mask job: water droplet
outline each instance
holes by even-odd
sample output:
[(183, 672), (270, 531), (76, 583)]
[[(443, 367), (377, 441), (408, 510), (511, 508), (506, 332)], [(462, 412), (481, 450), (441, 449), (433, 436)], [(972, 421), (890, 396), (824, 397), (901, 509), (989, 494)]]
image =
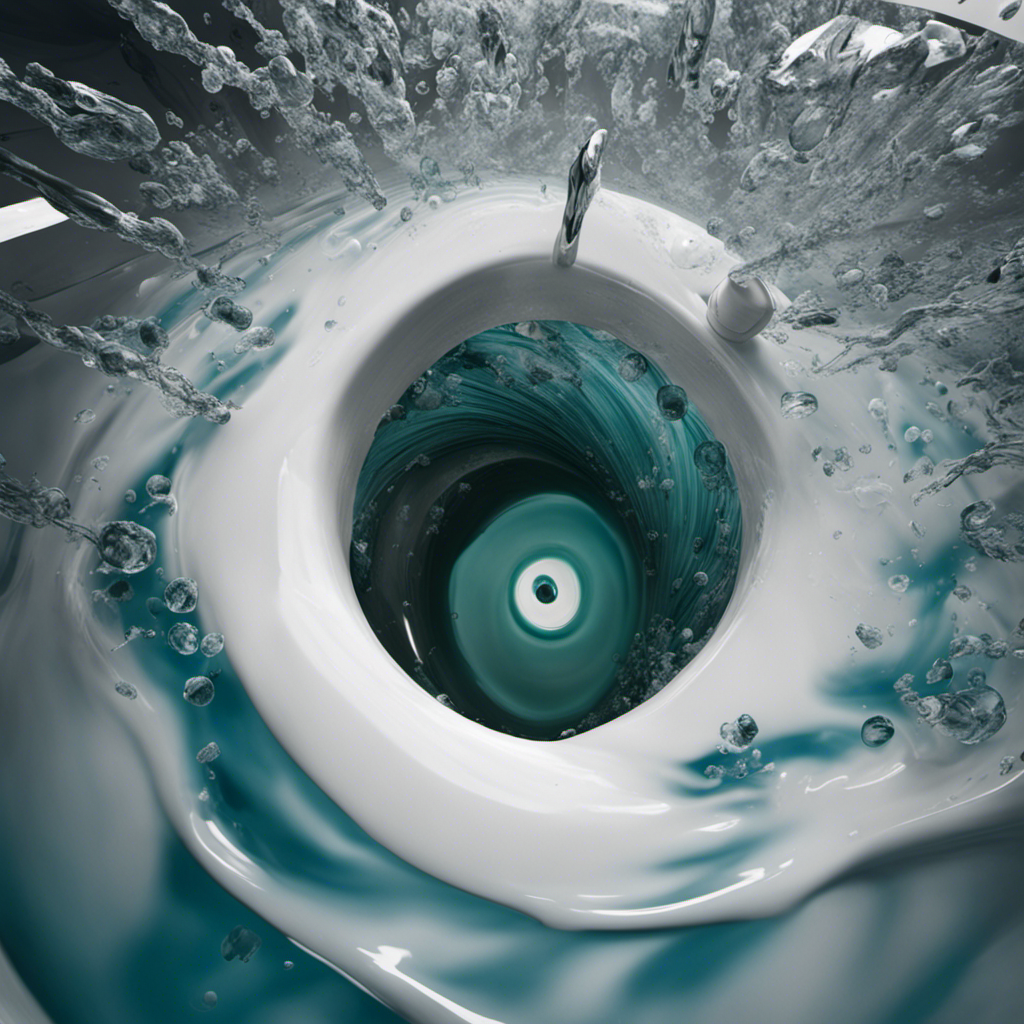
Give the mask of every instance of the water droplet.
[(237, 926), (225, 937), (221, 944), (220, 951), (225, 960), (239, 959), (242, 963), (249, 961), (263, 944), (260, 938), (255, 932), (241, 926)]
[(154, 499), (159, 499), (168, 496), (171, 490), (171, 481), (168, 477), (158, 474), (154, 474), (147, 479), (146, 486), (147, 494)]
[(684, 389), (676, 385), (665, 385), (657, 391), (657, 403), (662, 416), (667, 420), (674, 421), (679, 420), (686, 414), (688, 406), (688, 398)]
[[(196, 760), (202, 764), (208, 764), (218, 758), (221, 752), (217, 742), (210, 742), (199, 751), (196, 756)], [(232, 957), (226, 957), (228, 960)], [(241, 959), (247, 959), (246, 956)]]
[(203, 655), (208, 658), (212, 658), (221, 652), (224, 647), (224, 635), (215, 631), (204, 635), (200, 644), (200, 650)]
[(178, 653), (187, 656), (194, 655), (199, 648), (199, 633), (195, 626), (186, 622), (177, 622), (167, 630), (167, 644)]
[(693, 462), (701, 476), (717, 477), (725, 470), (725, 445), (720, 441), (702, 441), (693, 452)]
[(107, 524), (100, 532), (97, 545), (100, 555), (108, 565), (125, 573), (132, 574), (140, 572), (151, 566), (156, 557), (157, 548), (155, 535), (148, 529), (130, 521), (118, 521)]
[(861, 740), (867, 746), (873, 748), (879, 747), (890, 741), (896, 732), (891, 720), (881, 715), (876, 715), (866, 720), (863, 724), (861, 730)]
[(180, 577), (171, 581), (164, 590), (164, 601), (170, 611), (176, 614), (185, 614), (195, 609), (198, 601), (198, 587), (196, 582), (189, 578)]
[(811, 415), (818, 410), (818, 402), (815, 396), (807, 392), (786, 392), (781, 397), (781, 411), (784, 418), (791, 419), (800, 419)]
[(735, 721), (723, 723), (720, 727), (720, 736), (723, 742), (730, 750), (737, 751), (747, 748), (758, 735), (759, 729), (754, 719), (748, 714), (742, 714)]
[(213, 700), (215, 691), (213, 682), (207, 676), (198, 676), (188, 679), (185, 685), (183, 695), (188, 702), (198, 707), (203, 707), (207, 705)]
[(634, 382), (647, 373), (648, 363), (644, 356), (637, 352), (630, 352), (623, 356), (618, 365), (618, 375), (627, 382)]
[(362, 254), (362, 244), (358, 239), (350, 235), (347, 228), (339, 225), (331, 229), (321, 238), (320, 245), (321, 251), (331, 260), (354, 261)]
[(919, 702), (918, 709), (925, 721), (956, 740), (967, 745), (972, 745), (985, 741), (1001, 729), (1006, 720), (1006, 709), (1001, 695), (991, 687), (983, 685), (971, 687), (949, 694), (941, 694), (935, 697), (922, 698)]
[(861, 623), (856, 628), (855, 633), (866, 649), (875, 649), (882, 645), (883, 641), (883, 635), (881, 630), (876, 627)]

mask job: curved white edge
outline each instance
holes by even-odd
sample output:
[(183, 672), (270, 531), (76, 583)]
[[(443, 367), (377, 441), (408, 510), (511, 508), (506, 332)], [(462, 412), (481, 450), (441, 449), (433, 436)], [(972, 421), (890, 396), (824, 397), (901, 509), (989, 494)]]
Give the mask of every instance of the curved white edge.
[(941, 14), (961, 22), (967, 22), (1015, 41), (1024, 43), (1024, 10), (1017, 8), (1009, 18), (1002, 17), (1001, 12), (1013, 9), (1013, 0), (928, 0), (924, 3), (917, 0), (898, 0), (904, 5), (920, 9), (925, 12)]
[(0, 946), (0, 1024), (53, 1024), (52, 1020), (45, 1012), (23, 982), (15, 970), (2, 946)]
[[(896, 594), (878, 591), (879, 573), (859, 552), (888, 549), (913, 515), (934, 526), (935, 543), (950, 543), (942, 517), (911, 506), (909, 490), (879, 509), (857, 509), (844, 477), (825, 487), (809, 453), (816, 441), (874, 442), (875, 454), (859, 459), (858, 475), (883, 466), (888, 456), (866, 409), (867, 395), (847, 379), (814, 378), (821, 409), (811, 420), (783, 420), (778, 397), (795, 386), (772, 343), (725, 344), (710, 334), (700, 294), (722, 278), (732, 261), (701, 229), (651, 205), (603, 191), (589, 211), (575, 268), (553, 268), (549, 249), (559, 214), (552, 204), (512, 196), (500, 207), (470, 198), (416, 224), (416, 246), (410, 250), (399, 233), (346, 273), (343, 339), (324, 347), (313, 327), (338, 308), (330, 263), (301, 296), (303, 314), (271, 379), (245, 402), (247, 414), (218, 431), (199, 459), (185, 460), (174, 532), (181, 551), (201, 545), (197, 574), (209, 614), (233, 637), (233, 658), (251, 698), (277, 737), (308, 774), (373, 837), (410, 862), (451, 884), (514, 907), (559, 927), (649, 927), (754, 915), (787, 905), (845, 866), (881, 848), (894, 828), (921, 838), (970, 813), (942, 803), (949, 788), (984, 752), (948, 752), (934, 736), (903, 735), (878, 757), (851, 753), (858, 781), (783, 770), (768, 780), (754, 810), (731, 832), (716, 830), (735, 795), (728, 787), (696, 799), (670, 796), (686, 764), (714, 750), (719, 724), (745, 711), (761, 723), (762, 735), (818, 729), (823, 721), (858, 729), (863, 713), (838, 707), (821, 691), (822, 675), (848, 658), (870, 659), (851, 636), (869, 594), (873, 614), (902, 619)], [(444, 352), (473, 333), (500, 323), (531, 318), (569, 319), (607, 330), (652, 356), (687, 392), (731, 454), (743, 502), (745, 538), (736, 595), (711, 641), (675, 681), (635, 710), (584, 735), (552, 745), (495, 734), (435, 702), (389, 659), (362, 616), (347, 567), (353, 488), (381, 411)], [(714, 855), (745, 839), (764, 849), (765, 862), (745, 863), (716, 881), (695, 868), (670, 868), (684, 853)], [(707, 258), (696, 268), (672, 265), (670, 238), (679, 231), (702, 237)], [(979, 769), (964, 804), (994, 788)], [(845, 545), (830, 539), (838, 522), (853, 533)], [(893, 768), (932, 758), (930, 773)], [(255, 463), (236, 446), (242, 441), (262, 451)], [(309, 388), (312, 364), (328, 387)], [(910, 634), (883, 649), (914, 643)]]
[(52, 207), (45, 199), (36, 198), (0, 207), (0, 243), (27, 235), (62, 222), (69, 218)]

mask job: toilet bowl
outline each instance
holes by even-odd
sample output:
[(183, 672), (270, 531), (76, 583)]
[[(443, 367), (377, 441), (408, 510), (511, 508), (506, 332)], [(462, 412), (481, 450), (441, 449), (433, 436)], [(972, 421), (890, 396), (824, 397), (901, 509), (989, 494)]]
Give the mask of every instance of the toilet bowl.
[[(309, 27), (335, 5), (285, 3), (283, 32), (260, 24), (264, 6), (176, 4), (198, 43), (161, 6), (96, 0), (68, 18), (22, 15), (5, 88), (30, 101), (3, 145), (151, 220), (169, 207), (196, 255), (254, 317), (260, 344), (211, 314), (211, 298), (154, 255), (138, 259), (112, 233), (77, 230), (38, 197), (0, 210), (0, 241), (12, 271), (0, 286), (66, 325), (102, 314), (155, 317), (169, 335), (161, 361), (233, 409), (230, 424), (176, 418), (142, 382), (101, 376), (0, 313), (0, 448), (14, 477), (65, 489), (79, 534), (0, 520), (0, 1022), (174, 1021), (216, 1009), (233, 1020), (415, 1020), (421, 1024), (718, 1021), (743, 1012), (763, 1023), (994, 1018), (1019, 999), (1021, 765), (1020, 670), (1024, 649), (1019, 430), (995, 403), (1014, 401), (1021, 259), (1007, 131), (1018, 120), (1020, 0), (934, 0), (914, 25), (903, 7), (871, 24), (831, 3), (783, 5), (767, 20), (743, 3), (662, 3), (344, 5), (361, 23)], [(600, 532), (583, 508), (561, 516), (559, 543), (502, 561), (476, 548), (471, 584), (439, 578), (441, 612), (462, 611), (455, 633), (508, 717), (479, 714), (390, 644), (360, 584), (360, 489), (397, 400), (462, 344), (545, 332), (553, 324), (646, 360), (645, 391), (622, 379), (656, 450), (662, 436), (652, 377), (686, 389), (690, 412), (726, 451), (726, 492), (733, 515), (729, 587), (712, 627), (638, 699), (579, 724), (618, 683), (577, 670), (554, 697), (515, 685), (525, 666), (466, 639), (467, 601), (495, 595), (523, 633), (559, 637), (583, 615), (595, 586), (568, 526)], [(116, 165), (69, 153), (107, 114), (84, 105), (70, 125), (67, 89), (22, 66), (32, 58), (145, 106), (170, 146)], [(156, 533), (155, 563), (141, 573), (117, 574), (83, 538), (114, 521), (138, 522)], [(381, 212), (306, 177), (305, 147), (366, 196), (378, 141), (410, 174), (381, 174)], [(643, 581), (611, 582), (623, 632), (646, 644)], [(575, 181), (571, 232), (561, 211), (567, 159), (587, 136), (591, 160)], [(596, 185), (606, 141), (605, 183), (664, 197), (730, 242), (663, 208)], [(662, 498), (677, 509), (672, 544), (691, 545), (682, 475)], [(585, 652), (598, 663), (622, 656), (619, 630)], [(168, 599), (181, 576), (197, 583), (198, 605)], [(759, 265), (778, 287), (740, 271), (734, 249)], [(507, 167), (549, 169), (548, 180), (499, 177)], [(592, 395), (597, 359), (580, 373), (579, 402)], [(638, 487), (658, 477), (642, 454), (634, 460)], [(962, 33), (964, 15), (992, 34)]]
[[(902, 730), (881, 752), (863, 746), (859, 730), (872, 707), (857, 696), (865, 675), (878, 677), (875, 702), (891, 706), (894, 661), (925, 657), (901, 634), (870, 650), (857, 637), (862, 618), (906, 622), (914, 597), (886, 588), (886, 575), (863, 551), (891, 552), (907, 561), (929, 523), (930, 511), (881, 481), (878, 471), (895, 457), (867, 404), (875, 392), (816, 377), (814, 415), (783, 415), (785, 402), (802, 393), (811, 360), (830, 358), (830, 340), (794, 331), (788, 349), (763, 336), (741, 344), (724, 341), (707, 324), (705, 300), (733, 265), (720, 243), (689, 222), (639, 200), (604, 190), (591, 206), (574, 268), (553, 267), (549, 247), (557, 207), (526, 185), (496, 202), (483, 191), (368, 243), (346, 268), (343, 307), (329, 269), (303, 287), (284, 335), (287, 350), (245, 403), (246, 433), (233, 422), (203, 441), (201, 456), (183, 452), (172, 546), (191, 553), (206, 612), (232, 639), (232, 663), (263, 720), (308, 776), (378, 842), (436, 878), (566, 928), (644, 928), (768, 913), (784, 907), (845, 866), (900, 839), (1006, 810), (974, 799), (1004, 784), (979, 771), (951, 804), (938, 801), (980, 751)], [(675, 679), (639, 707), (584, 734), (548, 744), (503, 734), (459, 715), (427, 694), (388, 655), (362, 613), (347, 565), (356, 481), (381, 416), (415, 378), (458, 343), (494, 325), (537, 319), (572, 321), (606, 331), (642, 353), (685, 390), (729, 453), (743, 510), (744, 541), (733, 599), (707, 644)], [(720, 725), (750, 714), (760, 727), (758, 761), (718, 750)], [(819, 448), (842, 439), (855, 454), (830, 487), (820, 488)], [(336, 317), (328, 346), (313, 327)], [(734, 813), (737, 785), (748, 799), (742, 814)]]
[[(962, 427), (927, 411), (936, 388), (900, 389), (895, 380), (814, 372), (837, 354), (836, 338), (783, 319), (749, 342), (726, 341), (707, 324), (705, 302), (735, 263), (716, 239), (675, 214), (606, 189), (591, 204), (574, 267), (553, 267), (549, 245), (561, 208), (530, 182), (503, 182), (403, 221), (391, 213), (359, 212), (338, 223), (329, 202), (298, 211), (279, 256), (266, 266), (246, 252), (232, 261), (258, 322), (279, 332), (271, 350), (210, 360), (207, 349), (232, 345), (201, 312), (202, 297), (163, 275), (141, 282), (138, 307), (158, 311), (172, 338), (169, 354), (195, 381), (242, 406), (224, 427), (171, 420), (139, 391), (108, 407), (74, 442), (89, 452), (116, 436), (139, 440), (74, 502), (82, 522), (143, 516), (138, 505), (111, 498), (129, 488), (140, 496), (155, 471), (171, 478), (177, 513), (149, 516), (159, 542), (159, 572), (133, 576), (137, 609), (123, 617), (87, 597), (104, 579), (91, 547), (52, 546), (39, 531), (26, 538), (37, 566), (9, 620), (11, 670), (39, 663), (31, 622), (80, 633), (90, 640), (40, 678), (65, 680), (122, 722), (173, 829), (209, 876), (298, 945), (416, 1021), (478, 1020), (419, 977), (467, 958), (467, 917), (496, 915), (508, 906), (557, 929), (629, 931), (767, 916), (791, 906), (852, 865), (940, 836), (979, 828), (1019, 813), (1019, 799), (998, 760), (1021, 745), (1009, 658), (986, 664), (1012, 715), (988, 743), (967, 746), (913, 721), (892, 685), (906, 671), (921, 681), (951, 641), (946, 573), (966, 552), (944, 506), (915, 499), (923, 481), (912, 476), (922, 442), (904, 440), (904, 423), (932, 423), (934, 458), (963, 454)], [(411, 382), (460, 341), (502, 323), (541, 319), (577, 322), (621, 339), (683, 388), (730, 456), (744, 524), (733, 597), (708, 642), (658, 694), (590, 731), (548, 743), (504, 734), (446, 708), (404, 672), (378, 640), (359, 603), (348, 561), (357, 482), (381, 417)], [(168, 579), (192, 576), (200, 590), (196, 624), (227, 637), (226, 653), (211, 662), (218, 695), (207, 709), (183, 705), (181, 685), (202, 663), (153, 639), (123, 644), (125, 628), (147, 622), (145, 594), (158, 598), (153, 624), (163, 632), (176, 620), (158, 609)], [(955, 604), (963, 630), (1009, 636), (1006, 608)], [(25, 722), (67, 715), (74, 736), (85, 715), (25, 694)], [(878, 748), (861, 741), (864, 721), (882, 713), (894, 720), (895, 736)], [(53, 374), (56, 396), (80, 393), (82, 369), (66, 359)], [(980, 497), (969, 477), (946, 487), (942, 500), (965, 508)], [(54, 480), (76, 453), (55, 448), (40, 472)], [(985, 497), (1013, 488), (1013, 474), (986, 473)], [(28, 414), (31, 398), (12, 376), (5, 399)], [(722, 725), (757, 722), (753, 743)], [(132, 679), (138, 697), (126, 701), (113, 680)], [(47, 580), (64, 580), (56, 608)], [(145, 819), (146, 784), (133, 812)]]

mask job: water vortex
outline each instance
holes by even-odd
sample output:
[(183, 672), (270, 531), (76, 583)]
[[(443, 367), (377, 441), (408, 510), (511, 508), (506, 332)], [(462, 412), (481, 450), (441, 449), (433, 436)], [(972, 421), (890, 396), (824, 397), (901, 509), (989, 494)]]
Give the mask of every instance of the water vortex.
[(607, 333), (564, 322), (530, 322), (497, 327), (459, 344), (416, 380), (385, 414), (362, 470), (356, 492), (351, 565), (363, 611), (392, 658), (422, 687), (455, 710), (494, 729), (536, 739), (555, 739), (592, 728), (629, 710), (666, 685), (705, 643), (733, 593), (741, 542), (740, 504), (727, 454), (679, 386), (669, 382), (657, 366)]

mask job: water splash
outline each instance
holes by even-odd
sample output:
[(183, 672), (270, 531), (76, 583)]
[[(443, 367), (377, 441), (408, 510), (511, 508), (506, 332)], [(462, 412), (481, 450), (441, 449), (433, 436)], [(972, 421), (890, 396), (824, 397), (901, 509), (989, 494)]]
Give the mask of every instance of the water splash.
[[(831, 789), (844, 742), (889, 768), (932, 764), (952, 755), (943, 743), (975, 749), (1001, 774), (1017, 696), (1006, 667), (1022, 645), (1003, 601), (1021, 553), (1021, 519), (1011, 486), (1021, 470), (1021, 183), (1010, 149), (1020, 118), (1020, 45), (901, 9), (869, 3), (821, 4), (617, 4), (426, 3), (388, 15), (370, 4), (287, 3), (277, 29), (264, 8), (226, 0), (226, 9), (253, 33), (262, 67), (206, 45), (156, 4), (119, 4), (152, 40), (202, 67), (207, 88), (241, 87), (257, 111), (285, 120), (283, 133), (323, 158), (350, 188), (378, 203), (383, 191), (369, 167), (364, 119), (414, 178), (405, 230), (417, 231), (429, 211), (506, 168), (553, 176), (600, 122), (615, 130), (614, 182), (688, 211), (746, 263), (797, 298), (764, 335), (766, 358), (786, 359), (794, 390), (820, 400), (815, 416), (787, 423), (815, 455), (812, 499), (844, 494), (862, 517), (831, 536), (886, 561), (863, 608), (850, 608), (842, 629), (859, 670), (842, 678), (851, 716), (834, 733), (815, 715), (813, 738), (776, 740), (776, 727), (760, 710), (761, 750), (684, 772), (687, 786), (708, 775), (747, 801), (811, 763)], [(779, 948), (786, 938), (779, 924), (756, 922), (614, 943), (622, 985), (586, 1001), (594, 976), (572, 975), (572, 964), (611, 962), (612, 942), (556, 935), (451, 893), (424, 896), (419, 913), (442, 921), (424, 942), (424, 926), (380, 927), (385, 889), (412, 901), (416, 881), (361, 838), (350, 861), (377, 864), (354, 887), (345, 867), (331, 876), (332, 889), (372, 893), (359, 942), (387, 978), (407, 977), (498, 1018), (592, 1020), (614, 1008), (624, 1019), (657, 1020), (680, 1005), (679, 978), (713, 1017), (750, 1004), (772, 1019), (771, 986), (757, 984), (756, 947)], [(258, 804), (286, 776), (287, 758), (268, 741), (259, 754), (279, 770), (261, 778), (257, 764), (230, 764), (227, 719), (221, 719), (215, 781), (205, 757), (194, 769), (225, 836), (239, 836), (240, 861), (280, 866), (304, 850), (295, 885), (337, 863), (337, 847), (310, 850), (309, 828), (274, 848), (267, 822), (288, 820), (284, 805)], [(933, 1019), (966, 991), (978, 952), (1012, 930), (1010, 911), (985, 904), (992, 887), (1005, 905), (1013, 884), (972, 889), (962, 864), (944, 883), (958, 939), (929, 965), (935, 983), (910, 999), (861, 985), (855, 1001), (865, 1019)], [(236, 207), (244, 231), (263, 216), (250, 194), (192, 139), (153, 147), (131, 160), (150, 180), (139, 191), (157, 209)], [(28, 69), (20, 82), (4, 71), (5, 89), (46, 112), (55, 129), (103, 151), (109, 141), (88, 126), (144, 122), (95, 89)], [(163, 351), (171, 320), (136, 309), (135, 321), (67, 329), (42, 316), (13, 285), (0, 340), (19, 339), (16, 320), (91, 359), (110, 338), (145, 359)], [(479, 923), (474, 947), (506, 950), (508, 963), (525, 964), (523, 1003), (512, 1006), (484, 967), (452, 978), (458, 955), (439, 935), (467, 936), (466, 921)], [(66, 493), (2, 477), (4, 499), (20, 523), (72, 529)], [(218, 360), (234, 372), (234, 356), (263, 359), (287, 350), (288, 333), (274, 321), (230, 337)], [(921, 726), (907, 717), (890, 690), (891, 680), (913, 661), (918, 678), (951, 691), (916, 697)], [(131, 648), (177, 658), (217, 657), (221, 649), (194, 623), (161, 624), (191, 627), (184, 649), (140, 642)], [(846, 432), (828, 424), (830, 382), (867, 391)], [(153, 698), (148, 679), (164, 677), (151, 660), (134, 683), (103, 681), (132, 712)], [(779, 1019), (817, 1021), (828, 1015), (801, 977)], [(138, 599), (111, 591), (90, 614), (150, 615), (142, 571)], [(868, 704), (897, 729), (887, 744), (868, 752), (858, 739)], [(182, 662), (168, 690), (187, 713), (218, 714), (238, 681), (219, 678), (211, 712), (182, 701)], [(877, 926), (891, 928), (891, 905), (915, 890), (909, 876), (891, 892), (876, 878)], [(224, 378), (192, 366), (194, 378), (219, 396), (206, 406), (213, 421), (231, 409)], [(269, 925), (248, 921), (265, 945), (246, 967), (252, 980), (270, 948), (291, 951)], [(711, 447), (695, 462), (698, 488), (722, 482), (723, 464)], [(204, 719), (189, 723), (187, 756), (217, 751)], [(908, 544), (897, 553), (862, 539), (876, 520)], [(107, 549), (128, 566), (148, 548), (114, 532)], [(349, 110), (351, 131), (313, 109), (329, 92)], [(840, 887), (822, 898), (850, 942), (850, 914)], [(200, 284), (238, 309), (236, 286), (198, 269)], [(221, 1011), (232, 1007), (229, 985), (194, 977), (195, 999), (215, 990)], [(173, 389), (187, 412), (208, 400), (171, 376), (156, 385)], [(165, 859), (216, 907), (219, 898), (170, 851)], [(895, 507), (908, 488), (919, 488), (913, 522), (895, 520)], [(344, 226), (353, 261), (372, 252), (366, 235)], [(656, 399), (665, 422), (686, 421), (685, 396), (665, 405)], [(208, 946), (234, 933), (240, 908), (232, 904)], [(700, 264), (700, 252), (672, 240), (678, 266)], [(730, 980), (724, 1004), (697, 962)], [(109, 121), (90, 121), (75, 95), (99, 103)], [(977, 672), (980, 658), (998, 682), (998, 702)], [(643, 469), (644, 493), (673, 493)], [(155, 374), (127, 357), (106, 367)], [(921, 639), (919, 655), (901, 646), (908, 629)], [(991, 864), (978, 848), (979, 875), (989, 881)], [(911, 940), (900, 950), (901, 965), (923, 944)], [(103, 407), (85, 394), (70, 409)], [(285, 160), (279, 173), (303, 195)], [(671, 629), (645, 638), (651, 653)], [(830, 991), (852, 982), (837, 968)], [(361, 1021), (385, 1012), (359, 1004)], [(257, 736), (255, 714), (238, 733)], [(934, 883), (915, 906), (934, 904)], [(876, 647), (857, 641), (859, 624)]]

